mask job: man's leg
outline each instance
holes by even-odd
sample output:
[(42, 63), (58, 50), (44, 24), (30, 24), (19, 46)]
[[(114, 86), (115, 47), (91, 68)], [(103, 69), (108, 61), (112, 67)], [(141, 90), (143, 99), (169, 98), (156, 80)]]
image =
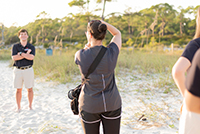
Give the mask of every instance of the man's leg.
[(16, 92), (16, 99), (18, 110), (18, 112), (21, 108), (21, 104), (20, 106), (22, 95), (22, 87), (21, 89), (17, 89)]
[(14, 87), (16, 90), (16, 96), (17, 110), (19, 112), (21, 108), (21, 104), (20, 106), (22, 95), (22, 90), (23, 80), (22, 75), (23, 77), (22, 73), (23, 72), (19, 69), (14, 68), (13, 72), (14, 70)]
[(30, 88), (26, 90), (29, 92), (28, 93), (28, 97), (29, 105), (30, 110), (32, 110), (32, 106), (33, 96), (33, 90), (34, 89)]
[(33, 93), (34, 79), (34, 72), (32, 66), (31, 68), (24, 70), (24, 80), (25, 88), (26, 88), (28, 92), (27, 97), (28, 95), (29, 107), (30, 111), (32, 108), (32, 103), (34, 94)]

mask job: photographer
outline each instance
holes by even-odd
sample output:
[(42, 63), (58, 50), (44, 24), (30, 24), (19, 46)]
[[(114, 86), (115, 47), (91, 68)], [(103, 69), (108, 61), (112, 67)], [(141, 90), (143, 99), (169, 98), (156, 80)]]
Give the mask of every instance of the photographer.
[(17, 90), (16, 93), (16, 100), (18, 109), (16, 110), (19, 112), (21, 108), (20, 103), (21, 103), (22, 93), (22, 87), (24, 82), (25, 88), (27, 88), (28, 93), (29, 107), (30, 111), (32, 109), (33, 93), (34, 77), (34, 72), (32, 67), (35, 54), (35, 47), (31, 44), (27, 42), (28, 38), (28, 31), (24, 29), (22, 29), (18, 32), (18, 36), (21, 42), (14, 45), (13, 44), (12, 51), (12, 58), (14, 61), (14, 65), (12, 66), (16, 67), (14, 69), (14, 88), (18, 89)]
[(89, 76), (82, 88), (79, 98), (79, 108), (82, 126), (85, 134), (99, 134), (100, 121), (102, 122), (103, 130), (104, 134), (120, 134), (121, 110), (121, 98), (116, 85), (114, 71), (121, 46), (121, 34), (119, 30), (113, 26), (103, 21), (97, 20), (93, 20), (88, 23), (86, 35), (88, 42), (84, 49), (79, 50), (75, 55), (75, 62), (79, 67), (83, 79), (87, 72), (89, 67), (100, 50), (103, 46), (102, 41), (105, 37), (107, 30), (113, 35), (113, 37), (110, 42), (106, 48), (106, 52), (96, 69)]

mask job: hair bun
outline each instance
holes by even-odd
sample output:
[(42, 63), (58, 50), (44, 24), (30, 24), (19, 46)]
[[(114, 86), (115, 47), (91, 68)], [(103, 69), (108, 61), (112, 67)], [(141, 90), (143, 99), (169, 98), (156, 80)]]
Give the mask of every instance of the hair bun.
[(107, 30), (107, 26), (105, 24), (101, 23), (100, 25), (99, 23), (98, 30), (100, 33), (102, 32), (105, 32)]

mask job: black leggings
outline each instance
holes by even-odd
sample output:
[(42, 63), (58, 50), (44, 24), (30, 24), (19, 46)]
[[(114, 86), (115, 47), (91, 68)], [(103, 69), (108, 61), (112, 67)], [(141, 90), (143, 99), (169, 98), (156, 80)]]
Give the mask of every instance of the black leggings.
[[(117, 111), (120, 115), (121, 113), (121, 108), (117, 110), (116, 111), (103, 113), (99, 114), (90, 114), (91, 118), (93, 118), (98, 116), (100, 117), (99, 121), (92, 123), (87, 123), (87, 121), (83, 120), (83, 116), (81, 122), (84, 132), (84, 134), (97, 134), (101, 133), (99, 132), (100, 128), (100, 122), (102, 122), (103, 129), (103, 133), (106, 134), (119, 134), (120, 132), (120, 128), (121, 116), (117, 116), (119, 117), (115, 119), (112, 119), (111, 114), (113, 114), (113, 112), (115, 116)], [(85, 118), (88, 118), (89, 117), (87, 112), (83, 111), (81, 112), (88, 115), (86, 115), (87, 117)]]

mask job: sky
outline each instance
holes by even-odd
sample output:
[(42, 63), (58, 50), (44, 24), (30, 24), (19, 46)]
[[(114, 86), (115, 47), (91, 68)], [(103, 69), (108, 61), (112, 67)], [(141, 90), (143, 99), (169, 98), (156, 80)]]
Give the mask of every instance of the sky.
[[(0, 27), (2, 22), (6, 27), (15, 26), (23, 26), (29, 23), (29, 22), (33, 22), (37, 19), (36, 16), (40, 14), (40, 13), (44, 11), (53, 19), (58, 18), (62, 18), (66, 16), (70, 13), (79, 13), (80, 9), (76, 7), (69, 7), (68, 3), (72, 1), (73, 0), (0, 0)], [(134, 12), (139, 11), (146, 8), (150, 8), (153, 4), (154, 5), (162, 3), (167, 3), (174, 6), (174, 7), (178, 12), (178, 7), (181, 6), (184, 8), (188, 8), (186, 7), (191, 6), (197, 7), (195, 6), (200, 5), (200, 2), (196, 2), (199, 0), (113, 0), (113, 2), (107, 2), (106, 5), (105, 12), (105, 16), (110, 13), (114, 12), (118, 12), (122, 13), (130, 7), (132, 7), (130, 11)], [(92, 11), (96, 8), (95, 0), (90, 0), (89, 10)], [(103, 7), (103, 4), (99, 4), (98, 7), (101, 8)], [(101, 15), (101, 11), (93, 14)]]

